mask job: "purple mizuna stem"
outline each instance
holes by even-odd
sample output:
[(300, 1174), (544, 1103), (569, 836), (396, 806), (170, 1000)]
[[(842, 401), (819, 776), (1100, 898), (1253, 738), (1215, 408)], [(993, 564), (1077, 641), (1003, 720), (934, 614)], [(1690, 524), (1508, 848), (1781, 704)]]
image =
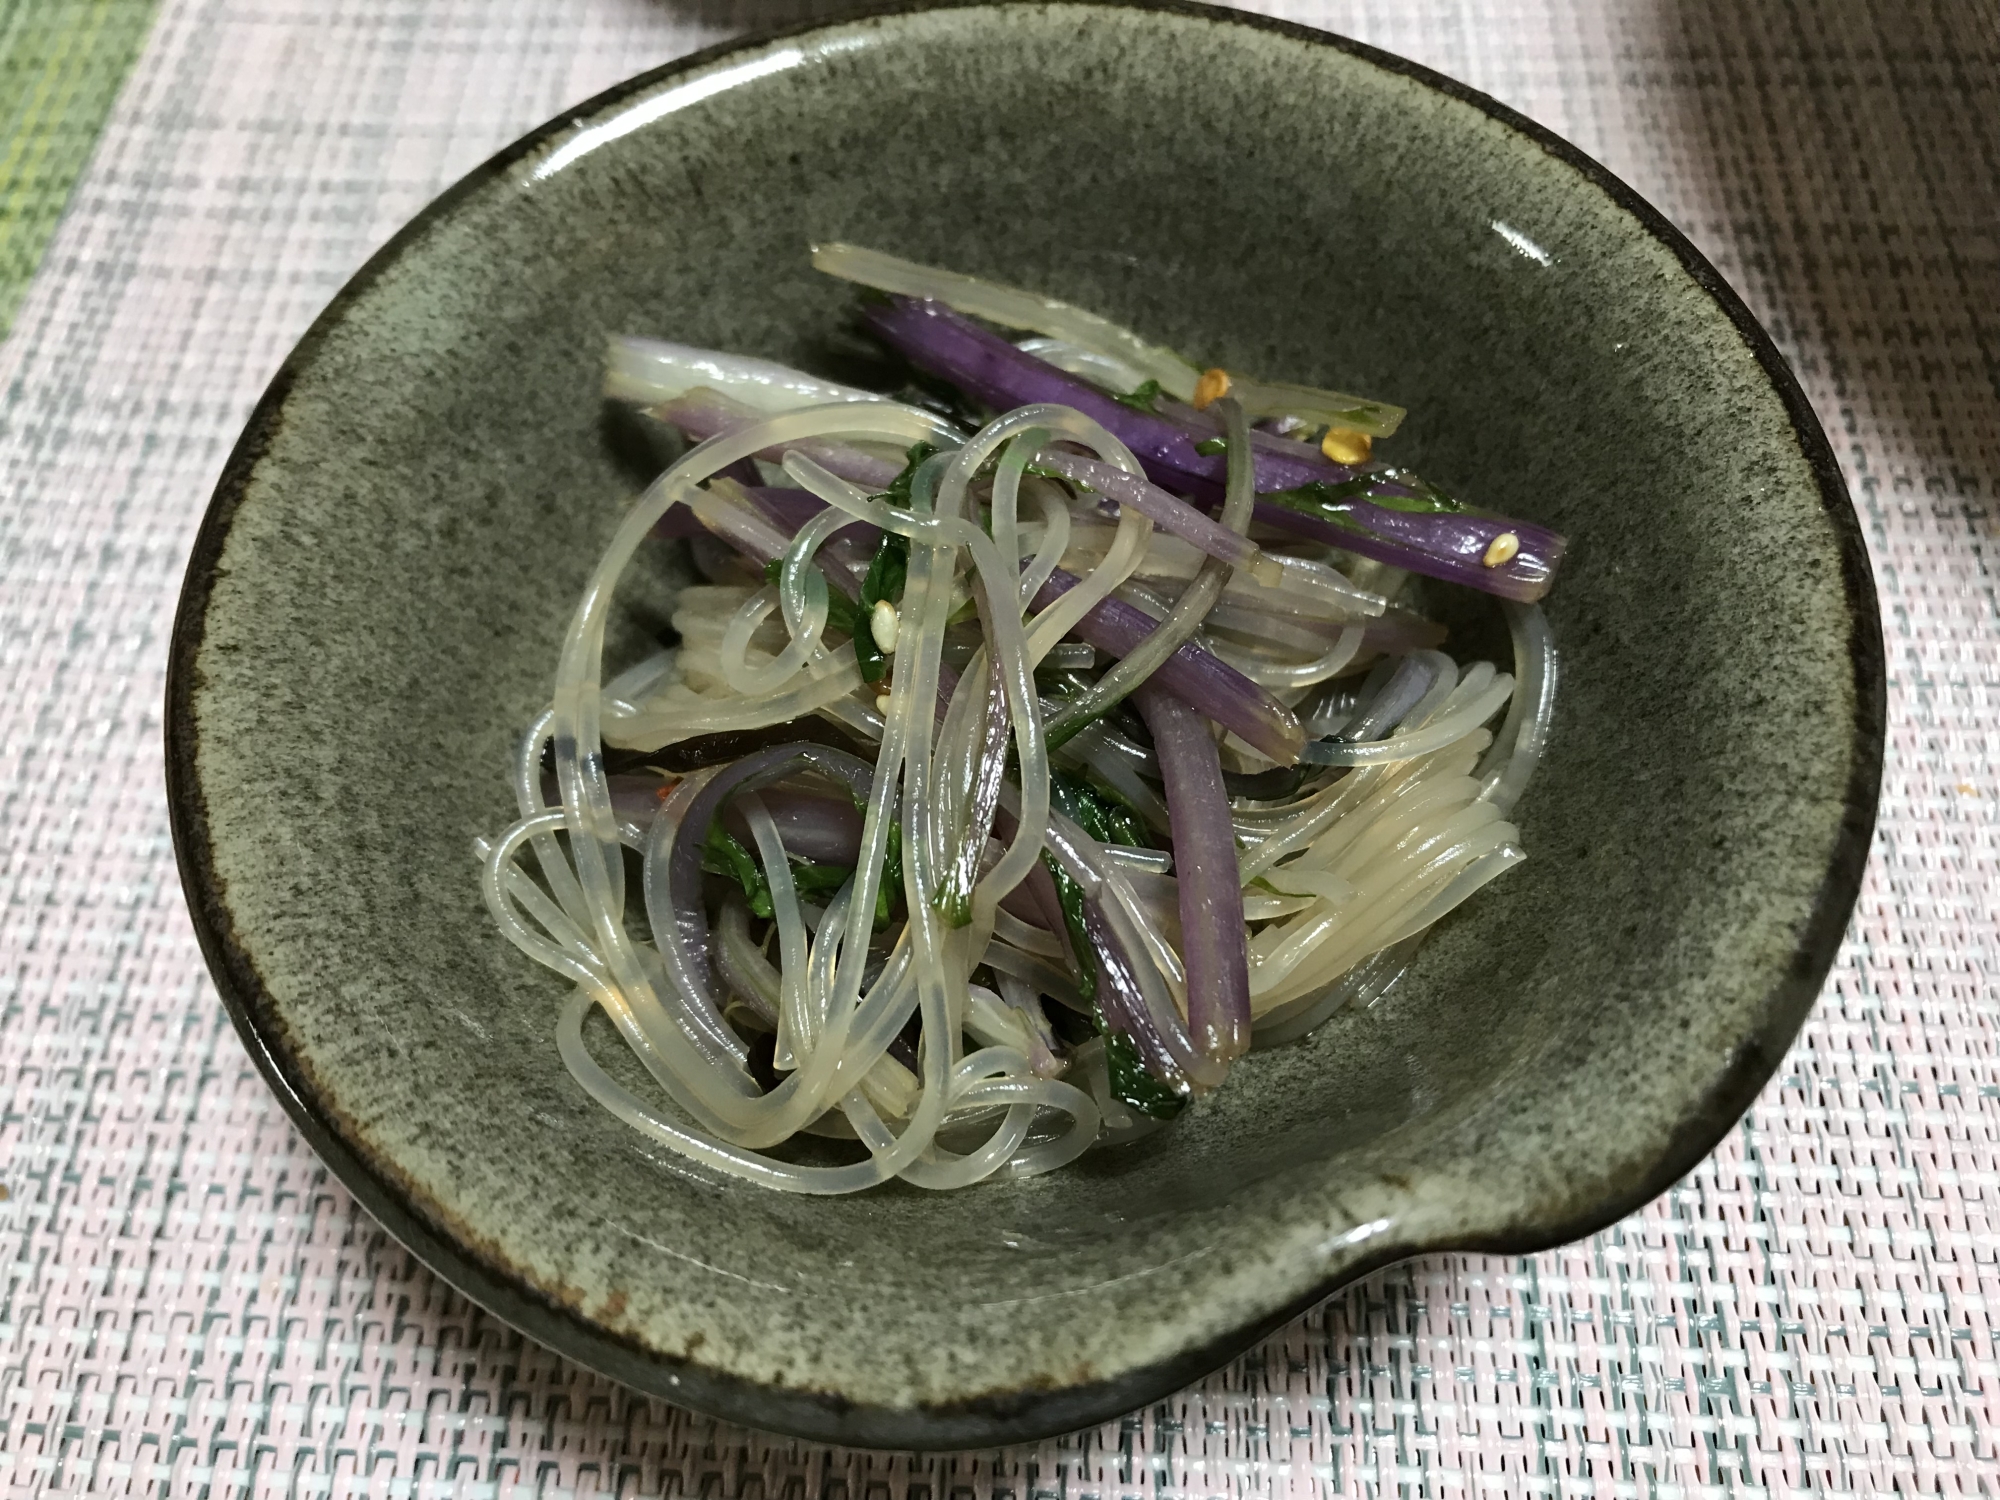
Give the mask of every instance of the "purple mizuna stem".
[[(1152, 675), (1164, 688), (1224, 726), (1279, 765), (1295, 764), (1305, 737), (1294, 715), (1276, 698), (1206, 650), (1190, 642), (1180, 646)], [(1091, 645), (1117, 658), (1125, 655), (1159, 623), (1136, 607), (1111, 597), (1100, 602), (1081, 618), (1073, 633)], [(1079, 583), (1077, 577), (1058, 568), (1033, 602), (1041, 610)]]
[(1217, 746), (1202, 715), (1151, 681), (1134, 690), (1133, 701), (1153, 736), (1171, 820), (1188, 1009), (1188, 1026), (1194, 1040), (1210, 1057), (1223, 1062), (1248, 1050), (1252, 1028), (1246, 934), (1233, 824)]

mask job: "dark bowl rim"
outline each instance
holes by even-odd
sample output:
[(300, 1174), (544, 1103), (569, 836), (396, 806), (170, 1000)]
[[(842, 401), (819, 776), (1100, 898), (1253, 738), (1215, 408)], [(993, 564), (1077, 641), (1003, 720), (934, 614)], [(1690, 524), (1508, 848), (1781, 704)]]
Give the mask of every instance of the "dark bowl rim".
[[(226, 462), (193, 544), (169, 644), (164, 721), (167, 798), (180, 879), (201, 949), (228, 1012), (252, 1057), (299, 1132), (359, 1202), (400, 1242), (452, 1286), (508, 1323), (582, 1365), (700, 1413), (817, 1442), (892, 1449), (943, 1450), (1035, 1441), (1112, 1420), (1197, 1380), (1343, 1287), (1401, 1259), (1446, 1251), (1527, 1254), (1579, 1239), (1616, 1222), (1669, 1188), (1712, 1151), (1772, 1076), (1824, 984), (1859, 892), (1877, 812), (1886, 720), (1886, 665), (1874, 584), (1862, 531), (1830, 444), (1792, 370), (1772, 340), (1714, 266), (1664, 215), (1592, 157), (1514, 109), (1427, 67), (1338, 34), (1190, 0), (893, 0), (723, 42), (625, 80), (531, 130), (455, 182), (397, 231), (338, 291), (276, 371)], [(1344, 53), (1479, 110), (1578, 172), (1661, 243), (1730, 320), (1779, 396), (1840, 544), (1856, 695), (1852, 766), (1841, 830), (1800, 940), (1761, 1009), (1762, 1025), (1739, 1045), (1714, 1086), (1685, 1111), (1650, 1169), (1613, 1191), (1540, 1223), (1398, 1247), (1343, 1267), (1294, 1300), (1210, 1342), (1112, 1379), (1064, 1388), (1021, 1390), (948, 1407), (888, 1408), (856, 1404), (835, 1394), (774, 1387), (659, 1354), (610, 1331), (491, 1259), (417, 1208), (405, 1186), (356, 1148), (330, 1102), (319, 1099), (236, 932), (214, 865), (196, 759), (197, 664), (217, 562), (250, 480), (279, 430), (291, 387), (359, 296), (456, 206), (554, 139), (673, 79), (780, 41), (933, 11), (968, 9), (1044, 11), (1060, 8), (1161, 13), (1251, 29)]]

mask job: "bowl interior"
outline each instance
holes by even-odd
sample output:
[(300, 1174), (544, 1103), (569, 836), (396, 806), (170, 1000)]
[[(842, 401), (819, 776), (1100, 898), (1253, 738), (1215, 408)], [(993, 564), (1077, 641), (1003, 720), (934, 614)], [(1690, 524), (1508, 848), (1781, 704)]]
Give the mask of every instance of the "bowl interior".
[[(173, 788), (190, 893), (225, 992), (306, 1129), (374, 1210), (455, 1279), (546, 1340), (637, 1383), (760, 1425), (862, 1441), (933, 1444), (1039, 1434), (1117, 1411), (1188, 1379), (1346, 1271), (1440, 1244), (1536, 1245), (1584, 1231), (1656, 1191), (1707, 1148), (1767, 1074), (1815, 991), (1852, 896), (1871, 795), (1871, 606), (1850, 513), (1759, 338), (1588, 168), (1475, 101), (1373, 55), (1198, 11), (1075, 6), (956, 9), (854, 22), (735, 52), (597, 102), (476, 174), (402, 236), (340, 299), (287, 366), (231, 465), (197, 553), (174, 664)], [(1031, 1183), (811, 1201), (728, 1185), (628, 1132), (571, 1084), (552, 1041), (564, 987), (500, 940), (481, 905), (470, 843), (512, 820), (506, 760), (548, 693), (558, 641), (587, 571), (637, 488), (598, 400), (598, 356), (608, 332), (649, 333), (853, 372), (848, 290), (809, 271), (806, 244), (837, 237), (1051, 291), (1211, 362), (1382, 395), (1412, 411), (1390, 452), (1461, 494), (1566, 531), (1572, 550), (1549, 606), (1564, 665), (1553, 747), (1518, 816), (1531, 859), (1442, 926), (1398, 989), (1299, 1045), (1250, 1058), (1221, 1092), (1154, 1139)], [(664, 621), (679, 563), (658, 549), (623, 594), (623, 651)]]

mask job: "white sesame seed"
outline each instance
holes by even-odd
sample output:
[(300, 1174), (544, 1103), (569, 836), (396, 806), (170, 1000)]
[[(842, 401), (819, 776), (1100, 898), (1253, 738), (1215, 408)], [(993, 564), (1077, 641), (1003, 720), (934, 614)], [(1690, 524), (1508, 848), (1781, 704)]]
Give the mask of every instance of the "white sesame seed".
[(895, 605), (886, 600), (880, 600), (873, 607), (870, 617), (870, 632), (877, 647), (886, 655), (895, 653), (899, 631), (899, 615)]
[(889, 713), (892, 699), (888, 692), (878, 694), (875, 703), (877, 712), (885, 716)]
[(1511, 532), (1501, 532), (1493, 538), (1482, 559), (1484, 565), (1488, 568), (1498, 568), (1514, 558), (1520, 552), (1520, 541), (1517, 535)]

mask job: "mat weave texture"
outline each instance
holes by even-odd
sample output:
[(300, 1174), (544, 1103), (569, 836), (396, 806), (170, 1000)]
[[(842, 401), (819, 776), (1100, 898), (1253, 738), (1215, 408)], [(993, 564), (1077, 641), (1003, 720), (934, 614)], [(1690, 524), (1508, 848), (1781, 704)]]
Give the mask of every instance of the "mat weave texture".
[(0, 335), (4, 335), (149, 27), (155, 0), (0, 0)]
[(230, 443), (282, 355), (364, 256), (436, 192), (518, 132), (625, 75), (746, 27), (815, 13), (786, 0), (166, 0), (0, 354), (0, 1186), (0, 1481), (17, 1493), (463, 1497), (679, 1494), (725, 1500), (1124, 1500), (1124, 1496), (1734, 1496), (2000, 1492), (2000, 1214), (1996, 817), (2000, 804), (2000, 242), (2000, 16), (1991, 5), (1736, 4), (1736, 0), (1366, 0), (1267, 7), (1417, 57), (1520, 107), (1610, 165), (1688, 231), (1746, 296), (1796, 366), (1847, 470), (1877, 567), (1889, 650), (1891, 732), (1879, 838), (1859, 909), (1826, 993), (1777, 1080), (1714, 1156), (1661, 1201), (1579, 1246), (1526, 1259), (1435, 1257), (1369, 1280), (1191, 1391), (1097, 1432), (1024, 1450), (921, 1459), (799, 1446), (686, 1415), (571, 1366), (464, 1303), (390, 1242), (298, 1141), (227, 1024), (199, 957), (174, 876), (159, 766), (164, 647), (187, 547)]

